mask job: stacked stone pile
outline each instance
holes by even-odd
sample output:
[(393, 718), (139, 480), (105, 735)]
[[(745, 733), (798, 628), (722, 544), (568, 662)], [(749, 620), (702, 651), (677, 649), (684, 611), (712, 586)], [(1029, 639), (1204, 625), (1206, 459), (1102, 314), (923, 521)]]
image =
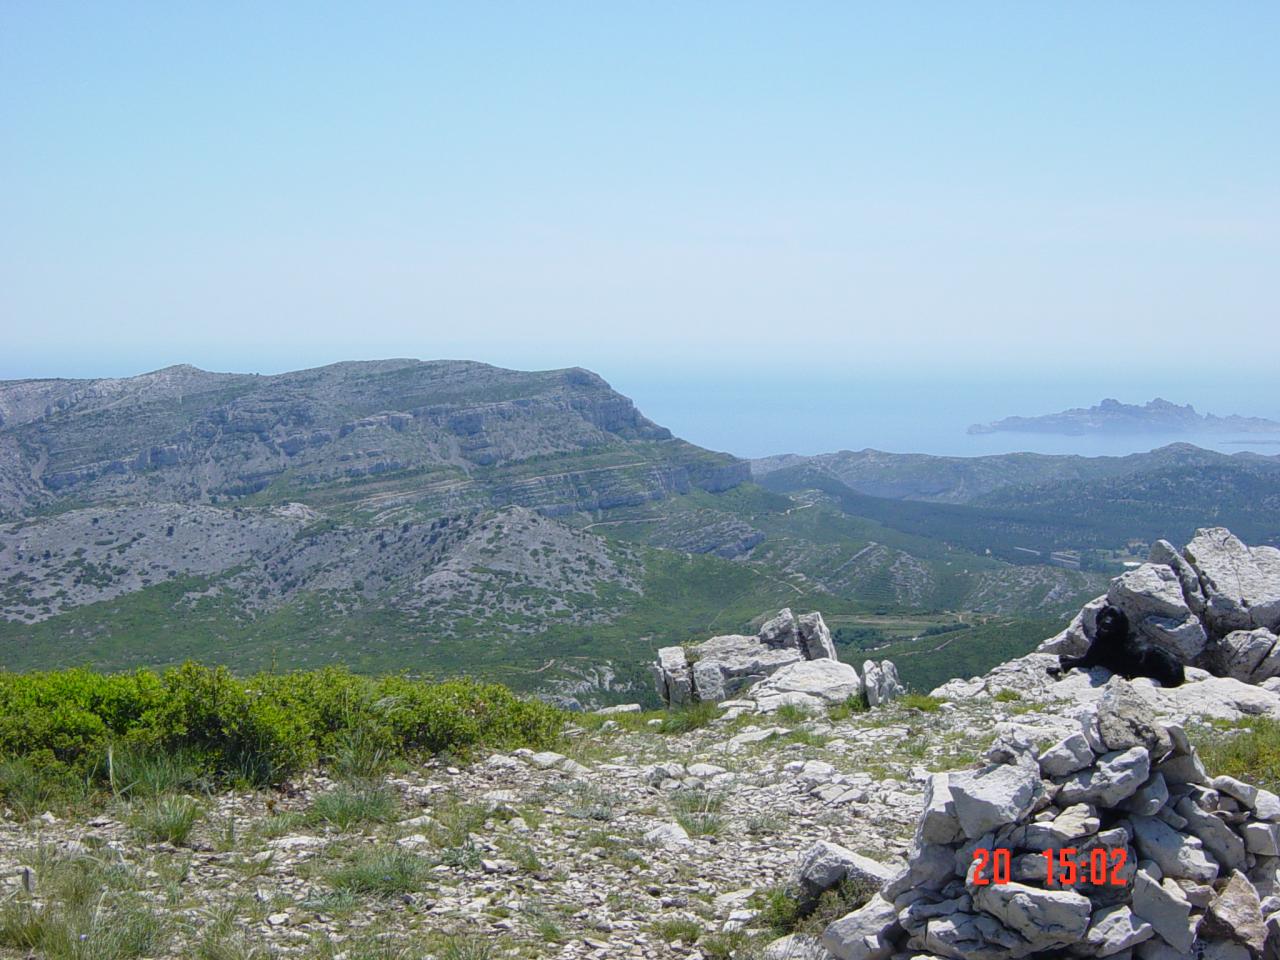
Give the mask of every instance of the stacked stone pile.
[(1040, 652), (1069, 656), (1082, 656), (1094, 638), (1096, 613), (1107, 603), (1124, 610), (1139, 637), (1174, 654), (1185, 665), (1201, 668), (1215, 675), (1257, 685), (1280, 676), (1280, 649), (1276, 643), (1280, 625), (1280, 550), (1267, 546), (1249, 547), (1224, 528), (1200, 529), (1181, 552), (1166, 540), (1156, 541), (1146, 562), (1114, 579), (1107, 594), (1086, 605), (1065, 631), (1041, 645)]
[[(821, 945), (841, 960), (900, 960), (1113, 957), (1122, 960), (1174, 960), (1191, 957), (1218, 960), (1275, 960), (1280, 950), (1280, 796), (1228, 777), (1209, 778), (1181, 727), (1153, 722), (1148, 705), (1127, 681), (1114, 677), (1076, 732), (1040, 752), (1016, 734), (997, 740), (981, 769), (931, 775), (905, 871), (888, 880), (866, 905), (827, 927)], [(841, 868), (839, 854), (828, 849), (802, 860), (796, 879), (809, 898), (830, 878), (875, 875), (862, 858)], [(1007, 877), (1000, 876), (979, 851), (1008, 850)], [(1080, 882), (1067, 884), (1064, 858), (1074, 864)], [(1055, 879), (1050, 883), (1044, 850), (1054, 851)]]
[(661, 648), (653, 668), (656, 692), (667, 706), (679, 706), (695, 702), (724, 702), (744, 698), (762, 712), (770, 712), (788, 704), (811, 710), (863, 695), (872, 707), (905, 692), (892, 661), (865, 661), (861, 677), (853, 666), (839, 661), (831, 634), (819, 611), (796, 616), (786, 607), (762, 626), (757, 635), (720, 635), (688, 648), (676, 646)]

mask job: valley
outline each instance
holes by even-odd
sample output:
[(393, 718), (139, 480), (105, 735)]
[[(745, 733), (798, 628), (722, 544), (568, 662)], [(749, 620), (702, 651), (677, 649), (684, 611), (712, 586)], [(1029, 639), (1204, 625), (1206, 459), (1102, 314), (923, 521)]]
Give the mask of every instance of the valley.
[(588, 705), (652, 697), (647, 666), (656, 648), (710, 633), (751, 629), (780, 606), (823, 610), (851, 648), (898, 660), (906, 682), (922, 690), (1025, 652), (1102, 587), (1135, 545), (1205, 522), (1220, 522), (1263, 544), (1279, 537), (1280, 459), (1247, 454), (1230, 457), (1183, 445), (1123, 459), (1015, 455), (970, 459), (854, 453), (748, 462), (675, 439), (597, 376), (581, 369), (527, 373), (462, 362), (393, 360), (342, 364), (270, 377), (171, 368), (120, 381), (9, 381), (0, 388), (0, 665), (12, 670), (84, 665), (107, 669), (170, 665), (192, 657), (246, 671), (347, 664), (358, 670), (440, 676), (467, 673)]

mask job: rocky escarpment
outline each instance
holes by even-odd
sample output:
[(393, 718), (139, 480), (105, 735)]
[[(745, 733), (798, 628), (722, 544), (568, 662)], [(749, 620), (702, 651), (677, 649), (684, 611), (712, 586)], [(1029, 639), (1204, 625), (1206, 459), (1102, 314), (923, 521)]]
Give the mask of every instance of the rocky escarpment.
[(653, 668), (656, 692), (666, 706), (679, 706), (695, 702), (726, 702), (741, 694), (754, 709), (770, 713), (785, 705), (811, 710), (863, 696), (871, 707), (904, 693), (895, 666), (889, 661), (865, 661), (862, 676), (851, 665), (839, 662), (831, 634), (818, 611), (796, 616), (786, 607), (762, 626), (756, 636), (720, 635), (689, 648), (674, 646), (660, 649)]
[[(74, 497), (80, 504), (136, 498), (202, 502), (253, 495), (275, 485), (288, 485), (296, 500), (301, 490), (398, 476), (408, 481), (419, 501), (424, 494), (447, 507), (523, 505), (551, 513), (641, 503), (691, 489), (725, 490), (750, 478), (746, 463), (678, 442), (596, 375), (581, 369), (528, 373), (457, 361), (392, 360), (341, 364), (273, 376), (215, 374), (181, 366), (122, 380), (0, 382), (0, 481), (0, 511), (18, 515), (51, 499)], [(534, 458), (580, 460), (544, 469), (503, 470)]]
[(1182, 663), (1255, 685), (1280, 676), (1280, 652), (1276, 645), (1280, 622), (1280, 550), (1267, 546), (1248, 546), (1223, 527), (1200, 529), (1181, 552), (1165, 540), (1155, 542), (1147, 562), (1114, 579), (1107, 594), (1086, 605), (1065, 631), (1042, 645), (1039, 652), (1071, 656), (1082, 655), (1094, 639), (1096, 614), (1107, 603), (1124, 610), (1140, 638), (1173, 654)]
[[(1181, 726), (1153, 722), (1148, 705), (1125, 680), (1115, 677), (1075, 731), (1042, 750), (1017, 735), (996, 740), (981, 769), (931, 775), (905, 869), (886, 882), (866, 905), (827, 927), (822, 945), (841, 960), (887, 960), (892, 957), (998, 960), (1027, 957), (1118, 956), (1158, 960), (1192, 957), (1255, 959), (1280, 944), (1280, 797), (1230, 777), (1209, 778)], [(842, 855), (828, 851), (823, 870), (830, 877)], [(864, 866), (850, 859), (849, 871)]]

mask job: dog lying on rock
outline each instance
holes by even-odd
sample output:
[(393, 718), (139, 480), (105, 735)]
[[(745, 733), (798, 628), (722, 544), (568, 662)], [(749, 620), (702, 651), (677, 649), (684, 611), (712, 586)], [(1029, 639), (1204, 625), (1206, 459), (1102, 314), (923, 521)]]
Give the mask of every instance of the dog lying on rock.
[(1063, 672), (1079, 667), (1086, 670), (1094, 666), (1101, 666), (1115, 674), (1131, 680), (1137, 677), (1147, 677), (1157, 681), (1164, 687), (1174, 687), (1186, 682), (1183, 664), (1167, 650), (1142, 640), (1131, 631), (1127, 615), (1115, 606), (1107, 605), (1097, 614), (1095, 637), (1084, 656), (1076, 658), (1060, 657), (1060, 667)]

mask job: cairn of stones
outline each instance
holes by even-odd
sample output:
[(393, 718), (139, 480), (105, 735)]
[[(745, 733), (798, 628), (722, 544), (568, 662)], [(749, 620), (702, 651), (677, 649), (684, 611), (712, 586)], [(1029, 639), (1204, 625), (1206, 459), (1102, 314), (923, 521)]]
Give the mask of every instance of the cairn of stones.
[(722, 635), (688, 647), (672, 646), (659, 649), (653, 668), (656, 692), (666, 706), (680, 706), (696, 702), (715, 702), (768, 713), (788, 704), (811, 711), (860, 696), (872, 707), (905, 693), (893, 662), (865, 660), (861, 676), (853, 666), (839, 661), (831, 634), (819, 611), (797, 616), (787, 607), (762, 625), (757, 635)]
[[(864, 906), (827, 927), (821, 945), (841, 960), (895, 960), (1113, 957), (1122, 960), (1256, 960), (1275, 957), (1280, 946), (1280, 796), (1230, 777), (1209, 777), (1182, 727), (1152, 721), (1148, 705), (1126, 680), (1116, 677), (1083, 720), (1081, 730), (1040, 751), (1018, 735), (997, 740), (979, 770), (931, 774), (905, 870), (888, 880)], [(848, 875), (867, 876), (865, 858), (826, 843), (817, 880), (802, 887), (832, 886)], [(845, 870), (833, 863), (833, 849), (848, 855)]]

